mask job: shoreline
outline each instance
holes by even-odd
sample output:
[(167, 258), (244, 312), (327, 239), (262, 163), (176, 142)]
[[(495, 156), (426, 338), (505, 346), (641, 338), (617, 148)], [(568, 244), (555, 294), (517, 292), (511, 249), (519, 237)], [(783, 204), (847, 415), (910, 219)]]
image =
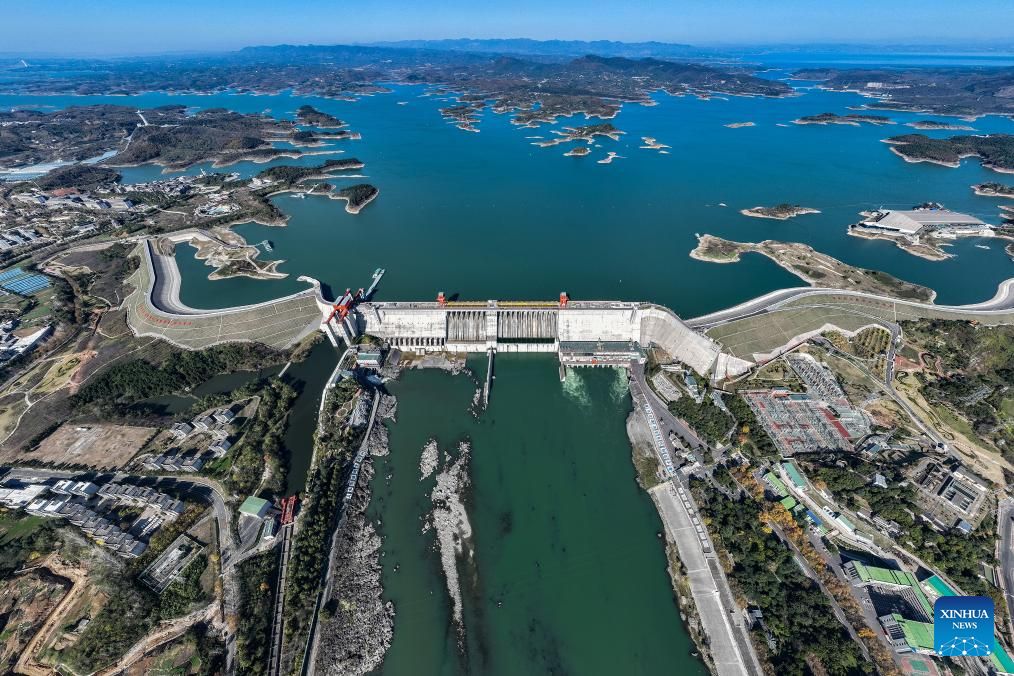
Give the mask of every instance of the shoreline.
[(894, 243), (897, 247), (910, 254), (931, 261), (940, 261), (955, 257), (954, 255), (943, 251), (938, 245), (921, 242), (917, 244), (911, 242), (902, 236), (895, 236), (885, 233), (872, 232), (852, 227), (848, 227), (847, 235), (864, 239), (888, 241)]
[[(900, 279), (886, 273), (858, 268), (814, 249), (806, 244), (768, 240), (757, 243), (731, 241), (708, 234), (698, 235), (698, 245), (688, 254), (692, 259), (712, 263), (731, 263), (740, 262), (742, 253), (756, 253), (769, 259), (813, 288), (829, 288), (883, 295), (901, 300), (933, 304), (937, 295), (934, 289)], [(802, 270), (787, 262), (787, 256), (798, 262), (805, 257)], [(819, 277), (810, 276), (804, 270), (813, 269), (820, 273)], [(899, 288), (918, 295), (904, 296), (898, 293)], [(715, 248), (721, 248), (725, 256), (719, 256), (714, 253)], [(856, 279), (866, 280), (865, 286)]]
[(801, 215), (814, 214), (818, 214), (822, 212), (816, 209), (805, 207), (793, 207), (790, 212), (782, 215), (771, 213), (764, 213), (764, 211), (771, 211), (777, 207), (767, 207), (758, 206), (747, 209), (739, 210), (742, 215), (750, 217), (784, 221)]
[(374, 193), (361, 203), (353, 206), (351, 198), (347, 196), (328, 193), (321, 193), (322, 196), (326, 196), (331, 199), (342, 201), (346, 201), (345, 211), (350, 214), (356, 215), (364, 208), (374, 200), (375, 200), (380, 193), (378, 188)]

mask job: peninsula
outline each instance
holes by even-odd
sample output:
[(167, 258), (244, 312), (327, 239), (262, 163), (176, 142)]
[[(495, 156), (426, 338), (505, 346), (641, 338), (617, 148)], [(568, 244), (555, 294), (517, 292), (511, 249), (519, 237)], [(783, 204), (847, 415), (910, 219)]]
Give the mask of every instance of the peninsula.
[(302, 124), (317, 127), (323, 129), (337, 129), (347, 126), (344, 122), (338, 118), (330, 114), (322, 112), (310, 105), (302, 105), (296, 112), (297, 119)]
[(983, 183), (971, 186), (976, 195), (991, 197), (1001, 197), (1014, 199), (1014, 186), (1007, 185), (994, 182)]
[(783, 203), (772, 207), (755, 206), (751, 208), (739, 210), (741, 214), (750, 217), (782, 220), (786, 220), (800, 215), (821, 213), (816, 209)]
[(978, 157), (981, 161), (983, 167), (1002, 173), (1014, 173), (1014, 135), (1005, 134), (953, 136), (945, 139), (931, 138), (921, 134), (909, 134), (887, 138), (884, 142), (890, 145), (893, 152), (909, 162), (928, 162), (954, 168), (959, 167), (961, 158)]
[(378, 196), (379, 190), (374, 186), (367, 184), (358, 184), (339, 190), (330, 195), (334, 199), (343, 200), (347, 203), (345, 209), (349, 214), (358, 214), (361, 210)]
[(811, 286), (875, 293), (905, 299), (924, 301), (932, 301), (936, 294), (933, 290), (923, 286), (903, 281), (887, 273), (855, 267), (815, 250), (808, 245), (767, 240), (757, 243), (741, 243), (706, 234), (698, 237), (698, 246), (690, 252), (690, 257), (698, 260), (717, 263), (734, 263), (739, 261), (742, 254), (750, 252), (764, 255)]
[(822, 89), (843, 92), (853, 92), (876, 100), (864, 107), (868, 109), (919, 112), (973, 119), (988, 114), (1014, 116), (1014, 103), (1010, 96), (1010, 70), (963, 66), (959, 67), (874, 68), (813, 68), (796, 71), (792, 77), (802, 80), (819, 81)]

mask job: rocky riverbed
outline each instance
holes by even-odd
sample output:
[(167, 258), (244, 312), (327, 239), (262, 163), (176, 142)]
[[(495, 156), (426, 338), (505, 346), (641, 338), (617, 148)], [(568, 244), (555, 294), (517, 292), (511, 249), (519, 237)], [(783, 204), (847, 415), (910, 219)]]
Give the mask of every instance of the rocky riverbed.
[(432, 524), (437, 536), (437, 545), (452, 607), (452, 617), (458, 633), (459, 643), (463, 641), (464, 631), (462, 596), (457, 559), (463, 557), (474, 558), (474, 548), (471, 541), (472, 530), (462, 496), (469, 486), (468, 464), (471, 450), (469, 442), (463, 441), (459, 445), (457, 458), (451, 461), (448, 454), (444, 453), (444, 469), (436, 476), (436, 484), (431, 494), (433, 505)]
[(359, 487), (351, 500), (337, 536), (334, 562), (332, 596), (320, 611), (322, 623), (317, 665), (320, 672), (330, 675), (363, 675), (371, 672), (380, 666), (393, 636), (394, 608), (390, 602), (384, 602), (379, 559), (382, 540), (364, 514), (370, 499), (369, 481), (373, 473), (372, 461), (368, 459), (362, 464)]

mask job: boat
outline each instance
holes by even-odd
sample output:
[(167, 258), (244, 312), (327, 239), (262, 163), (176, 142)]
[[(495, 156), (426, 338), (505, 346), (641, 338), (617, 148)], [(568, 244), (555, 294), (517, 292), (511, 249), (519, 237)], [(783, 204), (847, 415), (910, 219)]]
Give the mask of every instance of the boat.
[(977, 244), (973, 246), (977, 247), (975, 248), (986, 249), (986, 250), (990, 249), (990, 247), (986, 245)]
[(263, 243), (265, 251), (269, 252), (273, 251), (273, 243), (269, 240), (265, 240)]
[(294, 194), (295, 199), (296, 198), (303, 199), (305, 198), (305, 194), (302, 192), (298, 192)]

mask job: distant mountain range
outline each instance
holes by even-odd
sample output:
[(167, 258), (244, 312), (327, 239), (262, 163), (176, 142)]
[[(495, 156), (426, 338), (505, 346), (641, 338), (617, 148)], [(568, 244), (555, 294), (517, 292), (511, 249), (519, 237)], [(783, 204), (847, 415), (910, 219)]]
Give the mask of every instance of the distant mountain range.
[(571, 57), (592, 54), (603, 56), (674, 58), (689, 58), (707, 55), (711, 52), (688, 44), (658, 42), (654, 41), (632, 43), (606, 40), (587, 41), (577, 40), (536, 40), (527, 38), (483, 39), (460, 38), (435, 40), (411, 40), (367, 43), (369, 46), (494, 54), (514, 54), (557, 57)]

